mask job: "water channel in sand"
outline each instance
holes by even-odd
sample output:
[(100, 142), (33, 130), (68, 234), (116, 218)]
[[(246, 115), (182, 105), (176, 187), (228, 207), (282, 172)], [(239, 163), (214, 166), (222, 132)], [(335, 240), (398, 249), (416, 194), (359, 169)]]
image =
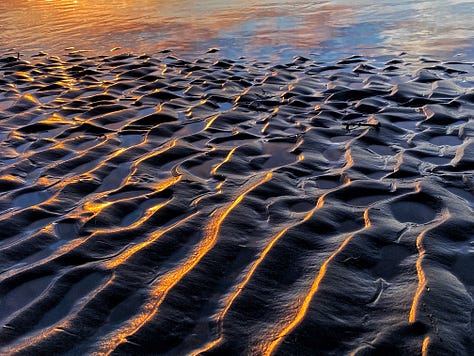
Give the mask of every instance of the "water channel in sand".
[(50, 54), (60, 54), (73, 49), (90, 51), (94, 53), (109, 54), (112, 49), (116, 51), (152, 54), (164, 49), (172, 49), (179, 55), (198, 55), (213, 47), (219, 47), (222, 55), (230, 58), (245, 57), (287, 61), (291, 56), (317, 53), (321, 60), (332, 60), (346, 55), (359, 54), (369, 55), (405, 51), (415, 55), (442, 55), (449, 58), (456, 56), (461, 59), (472, 58), (474, 45), (474, 28), (472, 24), (473, 2), (465, 0), (403, 1), (333, 0), (329, 1), (247, 0), (236, 2), (217, 0), (187, 0), (178, 2), (159, 0), (2, 0), (0, 4), (0, 54), (19, 52), (23, 55), (28, 56), (44, 51)]

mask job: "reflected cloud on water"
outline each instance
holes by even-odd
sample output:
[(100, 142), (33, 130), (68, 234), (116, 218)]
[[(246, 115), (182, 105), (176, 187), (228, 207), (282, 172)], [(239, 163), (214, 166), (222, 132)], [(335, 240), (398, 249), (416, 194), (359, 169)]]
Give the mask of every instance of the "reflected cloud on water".
[(336, 57), (349, 54), (383, 54), (387, 52), (404, 51), (419, 55), (427, 55), (464, 53), (464, 57), (472, 57), (474, 30), (472, 24), (472, 2), (460, 0), (440, 1), (403, 2), (361, 0), (356, 2), (343, 0), (322, 1), (248, 0), (233, 2), (215, 0), (178, 2), (143, 0), (136, 1), (74, 0), (4, 0), (0, 5), (0, 52), (18, 51), (28, 56), (43, 51), (50, 53), (61, 53), (66, 48), (86, 49), (98, 54), (109, 54), (111, 49), (119, 47), (121, 52), (154, 53), (164, 49), (172, 49), (180, 55), (193, 55), (202, 53), (211, 47), (219, 47), (224, 55), (235, 58), (242, 56), (253, 58), (273, 59), (314, 52)]

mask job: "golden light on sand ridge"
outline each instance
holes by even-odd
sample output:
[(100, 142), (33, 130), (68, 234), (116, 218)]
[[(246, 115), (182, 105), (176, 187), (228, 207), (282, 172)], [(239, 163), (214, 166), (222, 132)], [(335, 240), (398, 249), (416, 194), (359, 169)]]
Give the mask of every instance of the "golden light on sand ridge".
[[(163, 301), (172, 288), (188, 273), (193, 269), (215, 244), (222, 224), (226, 218), (241, 202), (245, 197), (249, 193), (272, 178), (272, 172), (268, 172), (264, 176), (260, 176), (253, 179), (247, 184), (238, 196), (228, 204), (217, 211), (212, 216), (207, 226), (205, 234), (202, 240), (185, 260), (174, 269), (162, 276), (155, 282), (148, 301), (142, 309), (143, 310), (113, 334), (108, 341), (103, 343), (102, 348), (100, 352), (111, 353), (120, 344), (127, 341), (127, 338), (140, 328), (143, 324), (157, 313), (160, 306)], [(107, 263), (108, 268), (113, 268), (123, 263), (144, 248), (158, 239), (164, 234), (184, 224), (189, 220), (199, 215), (199, 211), (179, 221), (167, 228), (158, 232), (145, 241), (126, 250), (119, 256), (112, 261)]]
[(318, 292), (320, 284), (326, 275), (329, 265), (335, 258), (349, 243), (358, 233), (366, 229), (370, 228), (371, 225), (368, 216), (368, 208), (364, 212), (365, 227), (360, 230), (347, 236), (335, 251), (324, 261), (319, 270), (317, 275), (309, 289), (302, 299), (302, 302), (296, 306), (296, 313), (289, 316), (285, 326), (275, 334), (269, 335), (268, 337), (270, 341), (264, 341), (262, 345), (259, 347), (259, 351), (266, 356), (272, 355), (283, 341), (285, 337), (289, 335), (301, 322), (305, 317), (312, 301), (316, 293)]

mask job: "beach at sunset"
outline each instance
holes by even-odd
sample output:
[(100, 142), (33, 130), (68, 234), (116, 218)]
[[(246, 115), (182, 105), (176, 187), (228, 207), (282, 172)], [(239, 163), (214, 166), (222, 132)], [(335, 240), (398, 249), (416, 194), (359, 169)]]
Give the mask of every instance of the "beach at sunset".
[(217, 0), (172, 2), (159, 1), (5, 0), (0, 6), (0, 355), (472, 355), (474, 348), (473, 304), (474, 288), (474, 49), (473, 1), (378, 2), (262, 0), (231, 3)]

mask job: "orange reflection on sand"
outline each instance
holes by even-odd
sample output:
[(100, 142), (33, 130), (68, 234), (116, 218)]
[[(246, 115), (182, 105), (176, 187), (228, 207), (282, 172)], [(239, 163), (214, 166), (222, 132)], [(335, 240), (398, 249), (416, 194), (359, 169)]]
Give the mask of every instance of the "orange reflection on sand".
[[(163, 153), (176, 146), (178, 140), (174, 139), (162, 145), (163, 146), (158, 149), (150, 152), (142, 156), (133, 162), (132, 168), (130, 173), (123, 183), (123, 185), (130, 183), (138, 169), (138, 165), (142, 162), (146, 160), (159, 155)], [(154, 189), (159, 192), (166, 189), (170, 186), (175, 184), (181, 180), (181, 176), (173, 176), (164, 180), (153, 186)], [(132, 147), (136, 147), (141, 145), (145, 145), (146, 139), (143, 142)], [(130, 148), (123, 149), (124, 151), (133, 148), (129, 147)]]
[(353, 166), (354, 162), (352, 157), (351, 150), (352, 149), (348, 148), (345, 153), (346, 164), (345, 165), (342, 170), (344, 171), (347, 170)]
[[(172, 288), (186, 275), (194, 268), (216, 243), (220, 228), (225, 219), (241, 202), (245, 197), (249, 193), (272, 178), (272, 173), (270, 172), (264, 175), (250, 181), (240, 194), (230, 203), (214, 213), (206, 229), (203, 238), (188, 259), (174, 269), (162, 276), (159, 280), (157, 284), (150, 293), (150, 297), (140, 313), (111, 336), (108, 341), (103, 344), (99, 352), (109, 354), (113, 352), (117, 346), (126, 341), (128, 336), (132, 335), (150, 319), (157, 313), (158, 309)], [(166, 230), (160, 231), (142, 244), (135, 246), (131, 249), (134, 253), (138, 251), (151, 243), (168, 231), (182, 225), (186, 221), (198, 215), (198, 213), (195, 213), (185, 219), (179, 221)], [(108, 266), (113, 267), (123, 262), (123, 257), (129, 258), (131, 252), (125, 252), (122, 257), (119, 257), (116, 262), (109, 262)]]
[(30, 94), (26, 94), (22, 97), (25, 99), (32, 102), (37, 105), (41, 105), (41, 104), (37, 98)]
[(174, 139), (170, 141), (169, 141), (163, 145), (158, 149), (150, 152), (138, 158), (134, 163), (134, 167), (135, 167), (142, 162), (146, 160), (159, 155), (163, 153), (176, 146), (178, 140)]
[(237, 147), (231, 149), (223, 161), (217, 165), (211, 170), (211, 174), (214, 175), (216, 174), (218, 169), (224, 164), (230, 160)]
[(215, 190), (220, 193), (221, 193), (223, 185), (224, 185), (225, 181), (221, 181), (223, 182), (218, 183), (216, 186)]
[(55, 184), (57, 182), (50, 177), (46, 176), (41, 176), (36, 180), (36, 184), (41, 186), (48, 187)]
[(27, 72), (19, 71), (14, 73), (15, 76), (21, 78), (22, 80), (26, 80), (32, 82), (30, 81), (34, 81), (34, 80)]
[(418, 285), (413, 299), (412, 304), (409, 315), (409, 322), (414, 323), (417, 318), (417, 312), (419, 303), (423, 293), (427, 288), (427, 281), (425, 272), (423, 268), (423, 262), (426, 251), (423, 245), (423, 240), (427, 232), (441, 225), (450, 218), (450, 214), (447, 209), (443, 209), (440, 219), (436, 221), (429, 227), (421, 232), (418, 236), (416, 241), (416, 245), (418, 250), (418, 258), (416, 262), (416, 267), (418, 278)]
[(234, 292), (230, 294), (225, 303), (224, 307), (218, 315), (217, 318), (218, 327), (219, 331), (218, 330), (219, 337), (215, 340), (210, 342), (198, 350), (192, 352), (191, 355), (196, 356), (203, 352), (210, 350), (221, 342), (223, 337), (222, 333), (223, 327), (223, 319), (234, 302), (251, 279), (257, 269), (268, 254), (275, 245), (289, 230), (294, 228), (309, 220), (314, 215), (315, 211), (322, 207), (324, 203), (322, 196), (318, 201), (315, 207), (306, 214), (303, 219), (286, 227), (273, 237), (257, 259), (251, 266), (249, 270), (241, 282), (234, 288)]
[(204, 131), (208, 129), (210, 128), (208, 127), (211, 127), (214, 122), (219, 116), (220, 115), (216, 115), (216, 116), (211, 117), (207, 123), (203, 130)]
[[(257, 259), (251, 266), (249, 270), (241, 282), (236, 287), (234, 292), (227, 299), (224, 308), (219, 314), (217, 318), (219, 338), (208, 343), (201, 348), (192, 352), (191, 355), (196, 356), (203, 352), (210, 350), (219, 344), (223, 338), (222, 332), (223, 328), (223, 319), (234, 302), (251, 279), (257, 269), (277, 242), (290, 230), (308, 221), (313, 216), (315, 212), (323, 207), (325, 203), (325, 197), (332, 191), (329, 191), (318, 198), (315, 207), (305, 214), (302, 220), (293, 223), (281, 230), (278, 234), (273, 237)], [(370, 221), (368, 215), (368, 209), (364, 213), (365, 226), (366, 228), (370, 227)], [(350, 184), (350, 180), (346, 180), (344, 186), (348, 186)]]
[(46, 119), (41, 121), (39, 121), (43, 124), (69, 124), (74, 123), (74, 120), (68, 119), (67, 119), (56, 113), (54, 113)]
[(131, 230), (135, 229), (141, 225), (145, 222), (158, 211), (162, 208), (169, 204), (171, 200), (156, 205), (148, 209), (144, 212), (143, 216), (133, 223), (131, 225), (118, 227), (116, 228), (112, 228), (104, 230), (99, 230), (94, 231), (93, 236), (100, 235), (98, 234), (104, 233), (111, 234), (109, 233), (128, 231), (126, 230)]
[[(101, 293), (107, 290), (107, 288), (113, 284), (115, 278), (112, 274), (103, 284), (94, 289), (80, 300), (79, 304), (75, 306), (72, 313), (68, 317), (67, 319), (62, 319), (51, 326), (43, 329), (37, 330), (31, 335), (28, 337), (23, 339), (13, 348), (8, 350), (8, 354), (11, 355), (15, 354), (24, 355), (32, 354), (30, 349), (28, 350), (31, 345), (39, 344), (57, 334), (65, 334), (63, 333), (71, 334), (69, 330), (73, 329), (74, 323), (82, 317), (81, 313), (85, 309), (87, 309), (88, 303), (94, 300)], [(6, 355), (7, 351), (1, 354)]]
[(153, 189), (158, 192), (160, 192), (178, 183), (182, 178), (182, 176), (180, 175), (178, 176), (172, 176), (164, 180), (153, 186)]
[(318, 199), (316, 207), (319, 208), (323, 207), (324, 205), (324, 199), (326, 195), (326, 194), (323, 195), (318, 198)]
[(309, 308), (314, 295), (318, 292), (320, 284), (327, 272), (328, 266), (337, 255), (343, 250), (356, 234), (371, 225), (368, 216), (368, 210), (364, 210), (365, 227), (362, 229), (346, 237), (342, 243), (324, 262), (321, 266), (315, 280), (314, 281), (295, 315), (294, 315), (292, 320), (276, 335), (270, 337), (271, 342), (266, 342), (260, 346), (263, 355), (271, 355), (278, 347), (286, 336), (293, 331), (304, 318)]
[(393, 167), (393, 172), (396, 173), (400, 168), (404, 161), (403, 156), (403, 150), (402, 150), (394, 157), (396, 157), (396, 161)]
[(92, 213), (94, 217), (95, 216), (97, 215), (103, 210), (114, 203), (115, 202), (109, 202), (99, 203), (91, 201), (87, 201), (84, 205), (84, 211), (88, 213)]
[(422, 267), (422, 261), (424, 256), (426, 252), (422, 245), (422, 240), (426, 232), (425, 229), (417, 238), (417, 247), (419, 252), (419, 256), (416, 263), (417, 274), (418, 276), (418, 286), (414, 297), (412, 303), (411, 309), (409, 315), (409, 322), (413, 324), (416, 320), (416, 316), (418, 304), (420, 299), (421, 295), (426, 287), (426, 276), (424, 271)]
[(0, 176), (0, 180), (23, 183), (23, 181), (20, 177), (12, 175), (13, 174), (4, 174)]
[(423, 355), (421, 356), (427, 356), (428, 354), (428, 348), (430, 341), (430, 337), (426, 337), (423, 341), (421, 354)]
[[(154, 233), (145, 241), (141, 243), (135, 245), (125, 250), (125, 251), (109, 261), (104, 264), (106, 268), (112, 269), (124, 263), (137, 253), (156, 241), (162, 236), (172, 230), (180, 226), (197, 215), (199, 213), (194, 213), (164, 229), (162, 229)], [(168, 203), (157, 205), (154, 209), (149, 210), (147, 215), (141, 220), (146, 219), (152, 214)]]
[(366, 229), (370, 228), (371, 224), (371, 222), (369, 218), (368, 211), (368, 210), (367, 208), (364, 212), (364, 217), (365, 227)]

